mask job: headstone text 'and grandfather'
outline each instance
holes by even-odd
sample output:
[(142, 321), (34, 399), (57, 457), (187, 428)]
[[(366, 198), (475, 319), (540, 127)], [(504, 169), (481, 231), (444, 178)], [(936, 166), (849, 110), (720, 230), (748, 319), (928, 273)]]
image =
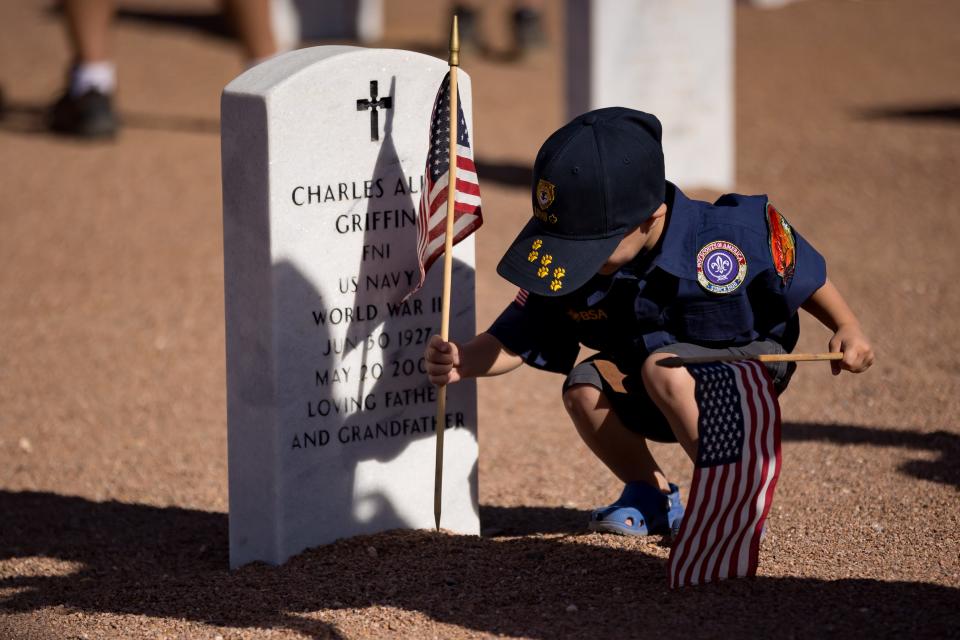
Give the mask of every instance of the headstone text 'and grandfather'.
[[(433, 525), (433, 476), (436, 392), (426, 379), (422, 357), (426, 340), (440, 329), (441, 269), (433, 269), (423, 289), (404, 303), (402, 297), (417, 281), (416, 230), (432, 103), (447, 63), (414, 52), (331, 46), (293, 51), (249, 70), (225, 87), (222, 100), (222, 145), (226, 313), (231, 567), (260, 559), (277, 565), (301, 550), (347, 536), (396, 528), (427, 528)], [(476, 391), (469, 381), (449, 389), (442, 527), (464, 533), (478, 533), (477, 490)], [(474, 335), (474, 254), (472, 237), (456, 247), (450, 335), (455, 339)], [(469, 77), (461, 73), (461, 95), (467, 120), (472, 118)]]

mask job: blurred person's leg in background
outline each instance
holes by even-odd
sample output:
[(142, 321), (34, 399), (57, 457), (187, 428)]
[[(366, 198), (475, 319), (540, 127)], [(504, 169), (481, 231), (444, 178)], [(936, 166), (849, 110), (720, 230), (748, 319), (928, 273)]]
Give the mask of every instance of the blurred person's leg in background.
[(517, 52), (521, 53), (545, 46), (546, 42), (546, 36), (543, 22), (544, 8), (544, 0), (515, 0), (513, 4), (512, 23), (514, 46)]
[[(113, 107), (113, 97), (117, 85), (115, 64), (112, 49), (112, 26), (116, 9), (114, 0), (63, 0), (63, 8), (72, 54), (66, 89), (51, 109), (49, 125), (55, 132), (87, 138), (112, 138), (120, 125)], [(278, 53), (272, 28), (270, 0), (222, 0), (223, 9), (229, 16), (242, 45), (249, 67)]]
[(91, 138), (111, 137), (116, 133), (118, 122), (112, 106), (112, 98), (116, 85), (116, 70), (111, 51), (111, 26), (115, 11), (114, 0), (64, 0), (63, 7), (72, 54), (66, 89), (51, 110), (50, 125), (55, 132)]
[[(543, 0), (513, 0), (510, 5), (509, 27), (512, 40), (513, 54), (520, 55), (547, 44), (543, 23), (544, 5)], [(452, 5), (451, 13), (458, 16), (459, 31), (461, 47), (481, 51), (490, 51), (480, 31), (480, 14), (483, 4), (480, 0), (460, 0)]]
[(231, 20), (235, 31), (243, 46), (248, 65), (252, 66), (278, 53), (271, 21), (271, 13), (270, 0), (223, 0), (223, 7)]

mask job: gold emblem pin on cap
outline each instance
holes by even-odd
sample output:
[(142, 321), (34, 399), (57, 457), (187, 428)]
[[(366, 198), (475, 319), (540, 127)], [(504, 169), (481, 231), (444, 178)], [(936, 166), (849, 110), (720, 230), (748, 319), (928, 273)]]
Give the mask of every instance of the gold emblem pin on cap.
[(556, 189), (555, 185), (546, 180), (541, 178), (538, 182), (536, 190), (536, 195), (537, 201), (541, 209), (546, 210), (551, 206), (555, 199), (556, 193)]

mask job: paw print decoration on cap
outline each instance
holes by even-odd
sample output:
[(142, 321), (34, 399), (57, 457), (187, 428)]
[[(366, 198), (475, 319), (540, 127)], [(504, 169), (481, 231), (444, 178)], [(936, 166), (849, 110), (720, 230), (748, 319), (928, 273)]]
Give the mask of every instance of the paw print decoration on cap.
[(665, 201), (666, 188), (661, 141), (662, 127), (658, 119), (651, 114), (620, 107), (610, 107), (592, 111), (575, 118), (549, 136), (538, 152), (532, 170), (530, 208), (519, 212), (528, 219), (497, 266), (497, 272), (511, 283), (536, 295), (550, 297), (565, 295), (580, 288), (596, 275), (627, 233), (653, 215)]
[[(550, 265), (555, 261), (551, 254), (547, 253), (540, 255), (539, 251), (543, 246), (543, 241), (540, 239), (535, 239), (531, 246), (531, 250), (528, 255), (528, 261), (539, 265), (536, 271), (537, 277), (542, 279), (548, 277), (551, 273)], [(559, 291), (562, 287), (562, 280), (566, 274), (566, 269), (558, 264), (553, 270), (553, 277), (549, 285), (550, 290), (554, 292)]]

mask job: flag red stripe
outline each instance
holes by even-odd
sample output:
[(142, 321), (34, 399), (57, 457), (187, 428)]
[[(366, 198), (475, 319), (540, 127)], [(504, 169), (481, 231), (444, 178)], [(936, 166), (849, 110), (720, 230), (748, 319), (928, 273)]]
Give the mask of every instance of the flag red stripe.
[(740, 398), (742, 411), (744, 401), (748, 406), (744, 414), (744, 437), (741, 461), (737, 466), (742, 472), (737, 488), (737, 494), (731, 501), (735, 506), (733, 512), (733, 519), (725, 542), (718, 555), (718, 562), (712, 575), (716, 575), (718, 580), (729, 576), (729, 572), (725, 568), (727, 554), (732, 553), (733, 557), (738, 557), (740, 548), (735, 542), (741, 530), (746, 527), (749, 520), (744, 515), (744, 510), (748, 508), (748, 503), (756, 485), (751, 470), (755, 468), (756, 451), (754, 436), (754, 414), (751, 408), (752, 395), (742, 377), (742, 370), (734, 364), (730, 368), (738, 383), (738, 394)]
[[(747, 524), (748, 520), (745, 513), (749, 501), (754, 480), (751, 469), (759, 452), (751, 430), (745, 430), (743, 448), (743, 459), (741, 464), (743, 476), (741, 485), (738, 489), (738, 495), (734, 512), (735, 516), (731, 534), (721, 555), (718, 565), (718, 577), (723, 579), (731, 575), (730, 567), (733, 566), (731, 558), (735, 558), (739, 552), (736, 542), (740, 532)], [(734, 366), (744, 396), (741, 400), (747, 403), (748, 409), (745, 415), (750, 416), (751, 391), (743, 376), (742, 368)]]
[[(443, 224), (439, 224), (430, 229), (427, 235), (427, 241), (424, 246), (424, 249), (434, 240), (444, 235), (446, 231), (445, 217)], [(461, 215), (455, 215), (454, 220), (455, 225), (466, 215), (472, 215), (474, 211), (456, 211)], [(479, 228), (481, 221), (477, 215), (478, 220), (471, 223), (466, 229), (474, 230)], [(461, 232), (455, 234), (455, 244), (459, 238), (467, 237)]]
[(471, 195), (480, 195), (479, 186), (477, 183), (464, 180), (457, 178), (456, 187), (458, 192)]
[(704, 566), (702, 582), (718, 580), (717, 573), (719, 553), (728, 538), (732, 529), (731, 524), (732, 509), (737, 497), (736, 492), (740, 486), (741, 470), (741, 465), (731, 465), (731, 476), (725, 484), (723, 502), (724, 506), (717, 525), (717, 534), (703, 556), (708, 559)]
[[(433, 217), (436, 213), (447, 201), (447, 193), (444, 189), (433, 201), (430, 207), (428, 218)], [(463, 202), (459, 200), (455, 200), (454, 207), (455, 211), (467, 213), (471, 213), (480, 208), (480, 205)], [(459, 188), (459, 180), (458, 183), (458, 195), (465, 193), (471, 195), (479, 196), (479, 188), (467, 190)], [(434, 225), (438, 227), (443, 225)]]
[(440, 207), (447, 202), (448, 193), (448, 189), (442, 189), (440, 193), (431, 201), (430, 206), (428, 219), (433, 216)]
[(761, 533), (764, 521), (769, 511), (772, 497), (772, 491), (778, 471), (776, 467), (775, 432), (773, 421), (774, 413), (772, 409), (772, 389), (769, 376), (761, 366), (755, 363), (751, 363), (754, 380), (761, 391), (759, 397), (762, 402), (763, 420), (762, 424), (770, 426), (764, 432), (764, 443), (765, 447), (764, 466), (761, 478), (762, 483), (758, 497), (757, 520), (751, 532), (751, 544), (747, 571), (747, 575), (755, 575), (758, 562)]
[[(710, 561), (714, 563), (710, 578), (715, 581), (727, 576), (721, 576), (724, 559), (733, 539), (733, 535), (739, 527), (740, 512), (746, 493), (746, 488), (749, 481), (749, 475), (744, 467), (743, 463), (735, 465), (735, 474), (731, 484), (731, 495), (725, 517), (726, 523), (723, 540)], [(741, 445), (742, 462), (750, 460), (749, 445), (749, 436), (745, 430), (744, 439)]]
[[(744, 537), (752, 519), (753, 511), (754, 497), (759, 487), (759, 479), (756, 475), (756, 466), (761, 463), (762, 453), (762, 444), (760, 440), (760, 431), (752, 428), (749, 433), (745, 433), (745, 440), (750, 439), (750, 458), (743, 462), (748, 481), (738, 508), (738, 527), (734, 530), (726, 576), (737, 576)], [(752, 424), (757, 414), (754, 402), (755, 392), (743, 367), (736, 363), (734, 366), (739, 372), (747, 407), (747, 413), (744, 418)]]
[[(461, 169), (474, 175), (459, 175), (454, 178), (454, 225), (463, 227), (454, 236), (450, 244), (457, 244), (482, 225), (479, 184), (475, 177), (476, 169), (469, 144), (458, 145), (453, 158), (440, 151), (449, 147), (450, 140), (449, 129), (444, 132), (439, 123), (446, 114), (439, 113), (439, 108), (449, 97), (449, 73), (441, 82), (431, 113), (429, 149), (425, 171), (426, 178), (418, 211), (418, 235), (417, 244), (420, 272), (420, 278), (417, 286), (404, 297), (407, 298), (423, 286), (427, 272), (434, 262), (445, 250), (446, 242), (431, 248), (446, 232), (446, 218), (437, 215), (441, 207), (447, 204), (449, 188), (438, 188), (438, 184), (451, 179), (451, 169)], [(447, 163), (446, 174), (441, 174), (437, 181), (431, 179), (431, 163), (442, 161)], [(475, 220), (461, 221), (464, 215), (474, 216)], [(469, 139), (469, 132), (464, 130), (464, 135)], [(465, 198), (475, 202), (464, 202)], [(433, 153), (439, 153), (435, 159)]]
[[(764, 508), (760, 500), (769, 464), (769, 439), (765, 434), (765, 430), (757, 430), (762, 451), (760, 468), (757, 475), (758, 483), (757, 490), (752, 492), (750, 517), (744, 530), (739, 554), (741, 559), (738, 563), (738, 575), (754, 575), (756, 570), (756, 562), (759, 550), (759, 528), (760, 522), (758, 510)], [(764, 391), (755, 366), (744, 362), (745, 373), (756, 392), (756, 425), (766, 424), (766, 404), (762, 395)], [(747, 558), (746, 567), (742, 561), (745, 554)]]
[(766, 459), (773, 467), (767, 488), (763, 496), (762, 511), (755, 527), (755, 544), (752, 550), (748, 575), (755, 575), (758, 562), (762, 528), (772, 505), (772, 501), (780, 471), (781, 452), (780, 447), (780, 420), (779, 405), (772, 391), (772, 382), (767, 371), (758, 365), (754, 365), (754, 371), (764, 391), (763, 397), (768, 415), (768, 420), (772, 423), (768, 438), (768, 444), (774, 451), (769, 451)]
[[(762, 487), (768, 463), (766, 457), (767, 447), (763, 432), (758, 426), (753, 433), (758, 454), (756, 458), (751, 461), (750, 467), (752, 474), (751, 490), (748, 495), (749, 500), (748, 513), (737, 537), (731, 558), (731, 576), (749, 575), (741, 569), (741, 559), (746, 551), (749, 555), (756, 538), (750, 534), (750, 528), (757, 515), (757, 498)], [(756, 426), (762, 424), (763, 412), (759, 406), (761, 390), (754, 375), (753, 365), (745, 363), (737, 366), (744, 372), (744, 377), (751, 388), (747, 396), (751, 419)]]
[[(698, 584), (733, 576), (756, 575), (762, 527), (770, 509), (781, 462), (780, 437), (780, 412), (769, 375), (759, 363), (736, 363), (722, 366), (728, 371), (727, 384), (735, 382), (735, 410), (743, 418), (743, 440), (738, 458), (727, 464), (710, 467), (695, 467), (687, 516), (671, 553), (667, 569), (670, 588)], [(706, 380), (697, 372), (697, 384)], [(710, 381), (711, 371), (701, 369)], [(716, 426), (710, 423), (711, 433)]]
[(454, 244), (458, 243), (462, 240), (468, 236), (481, 226), (481, 222), (479, 218), (478, 219), (466, 227), (460, 232), (455, 235), (454, 240)]
[(698, 489), (694, 494), (694, 498), (697, 504), (694, 512), (695, 516), (691, 523), (685, 539), (686, 545), (682, 548), (678, 563), (675, 569), (677, 582), (682, 585), (687, 583), (684, 579), (685, 570), (696, 548), (693, 542), (701, 530), (707, 504), (709, 500), (709, 484), (711, 484), (714, 468), (697, 468), (695, 472), (694, 486)]
[(695, 494), (697, 505), (693, 513), (694, 517), (691, 521), (683, 544), (680, 548), (674, 569), (675, 579), (678, 585), (685, 585), (686, 581), (684, 578), (687, 565), (695, 549), (694, 542), (701, 529), (702, 523), (702, 518), (709, 495), (706, 491), (706, 486), (709, 482), (713, 471), (713, 468), (697, 469), (695, 473), (696, 477), (694, 481), (698, 485)]
[[(744, 461), (749, 461), (750, 457), (748, 446), (748, 434), (745, 428), (744, 439), (741, 443), (741, 463), (733, 465), (733, 476), (729, 482), (729, 495), (726, 501), (726, 505), (722, 518), (722, 528), (716, 544), (709, 550), (709, 561), (705, 573), (705, 580), (715, 581), (719, 580), (724, 557), (732, 539), (734, 533), (737, 529), (739, 517), (739, 508), (748, 480), (748, 475), (744, 467)], [(731, 373), (738, 379), (739, 371), (731, 366)]]
[[(668, 577), (670, 588), (676, 588), (680, 586), (678, 577), (679, 567), (685, 555), (687, 539), (687, 532), (694, 528), (696, 513), (699, 506), (699, 492), (691, 491), (683, 520), (677, 538), (672, 546), (668, 562)], [(698, 487), (701, 479), (701, 470), (695, 467), (693, 481), (690, 487)]]
[[(470, 224), (454, 236), (454, 245), (465, 238), (481, 226), (482, 221), (478, 220)], [(442, 256), (445, 250), (445, 245), (441, 243), (424, 261), (424, 272), (426, 272), (439, 257)], [(439, 231), (432, 239), (442, 236), (445, 232)]]
[(707, 554), (703, 552), (711, 543), (715, 534), (716, 523), (720, 510), (716, 508), (724, 493), (726, 479), (730, 465), (723, 465), (715, 468), (714, 475), (718, 475), (713, 492), (710, 504), (712, 508), (708, 518), (704, 525), (700, 540), (696, 547), (699, 551), (695, 562), (691, 564), (688, 582), (692, 584), (701, 584), (704, 580), (702, 568)]

